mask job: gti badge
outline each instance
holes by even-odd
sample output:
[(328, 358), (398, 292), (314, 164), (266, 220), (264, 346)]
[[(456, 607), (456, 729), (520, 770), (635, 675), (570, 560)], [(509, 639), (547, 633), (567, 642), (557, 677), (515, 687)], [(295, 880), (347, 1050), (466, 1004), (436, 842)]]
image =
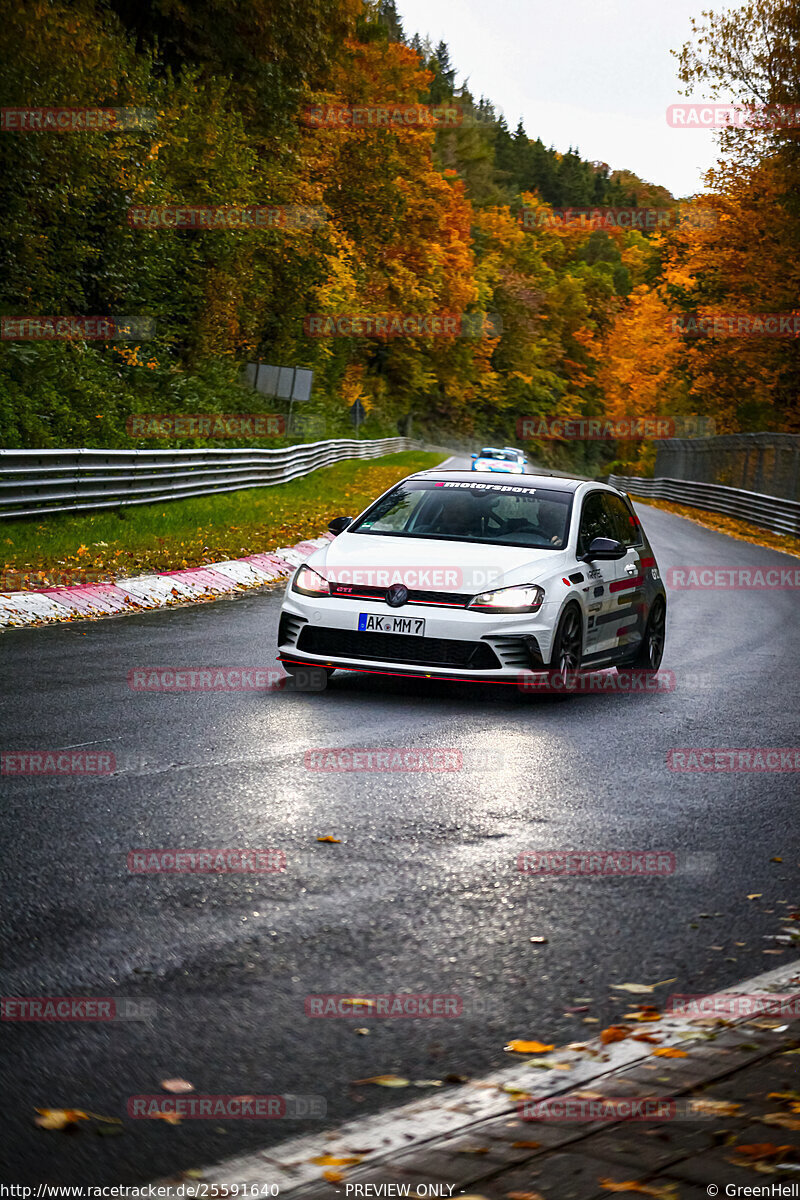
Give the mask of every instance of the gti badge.
[(406, 603), (408, 599), (408, 590), (403, 584), (395, 584), (388, 589), (386, 595), (386, 602), (392, 607), (400, 607)]

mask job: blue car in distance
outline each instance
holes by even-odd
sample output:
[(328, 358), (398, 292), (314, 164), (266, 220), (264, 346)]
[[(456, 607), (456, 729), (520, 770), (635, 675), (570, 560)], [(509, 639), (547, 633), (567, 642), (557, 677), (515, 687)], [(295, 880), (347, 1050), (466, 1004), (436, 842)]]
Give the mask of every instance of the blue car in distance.
[(484, 447), (480, 452), (472, 454), (472, 471), (480, 471), (498, 473), (523, 474), (527, 460), (522, 451), (509, 447), (500, 448)]

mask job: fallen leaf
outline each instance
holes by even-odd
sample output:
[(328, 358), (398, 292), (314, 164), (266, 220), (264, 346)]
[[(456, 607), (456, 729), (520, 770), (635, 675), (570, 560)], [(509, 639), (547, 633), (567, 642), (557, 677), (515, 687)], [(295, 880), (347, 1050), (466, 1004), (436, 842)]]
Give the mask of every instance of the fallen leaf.
[(171, 1113), (158, 1113), (154, 1114), (151, 1114), (149, 1119), (162, 1120), (171, 1125), (177, 1125), (181, 1124), (181, 1118), (177, 1114)]
[(554, 1049), (554, 1044), (546, 1044), (533, 1040), (514, 1039), (505, 1045), (504, 1049), (506, 1052), (525, 1053), (542, 1053), (550, 1051)]
[(770, 1113), (757, 1118), (763, 1123), (792, 1130), (800, 1130), (800, 1117), (790, 1115), (782, 1113)]
[(338, 1183), (343, 1181), (345, 1177), (343, 1172), (336, 1170), (325, 1170), (322, 1174), (325, 1179), (332, 1183)]
[(781, 1157), (790, 1152), (796, 1154), (796, 1147), (789, 1145), (776, 1145), (772, 1143), (758, 1143), (756, 1144), (743, 1144), (732, 1148), (734, 1153), (742, 1158), (757, 1160)]
[(528, 940), (534, 944), (547, 944), (549, 940), (545, 937), (532, 937)]
[(677, 977), (661, 981), (651, 985), (647, 985), (632, 983), (626, 983), (618, 985), (610, 985), (612, 989), (625, 991), (634, 994), (650, 994), (658, 987), (676, 981)]
[(519, 1149), (532, 1149), (539, 1148), (542, 1144), (536, 1141), (524, 1140), (519, 1140), (512, 1143), (512, 1148)]
[(365, 998), (345, 998), (340, 1001), (341, 1005), (352, 1006), (358, 1006), (375, 1007), (377, 1001)]
[(662, 1186), (651, 1185), (638, 1181), (617, 1181), (602, 1178), (597, 1180), (604, 1189), (613, 1192), (635, 1192), (664, 1200), (677, 1200), (677, 1184), (669, 1184)]
[(375, 1084), (380, 1086), (398, 1088), (410, 1086), (410, 1081), (406, 1079), (393, 1074), (386, 1074), (353, 1081), (356, 1084)]
[(325, 836), (317, 837), (317, 842), (328, 843), (340, 843), (341, 839), (336, 838), (330, 835)]
[(549, 1070), (572, 1070), (572, 1064), (559, 1062), (549, 1058), (536, 1058), (527, 1060), (523, 1065), (526, 1066)]
[(666, 1047), (654, 1050), (652, 1055), (667, 1058), (685, 1058), (689, 1057), (688, 1052), (671, 1047)]
[(690, 1105), (691, 1111), (712, 1115), (736, 1115), (738, 1110), (742, 1107), (741, 1103), (714, 1100), (712, 1099), (690, 1099)]
[(326, 1155), (321, 1155), (308, 1160), (313, 1164), (332, 1167), (356, 1165), (362, 1161), (363, 1156), (359, 1155), (340, 1156)]
[(748, 900), (753, 900), (757, 898), (762, 898), (763, 894), (761, 893), (754, 893), (752, 894), (748, 894), (747, 897)]
[(628, 1037), (631, 1031), (628, 1026), (616, 1025), (611, 1025), (602, 1031), (600, 1035), (601, 1043), (605, 1045), (623, 1040)]
[(783, 862), (783, 858), (779, 856), (776, 856), (771, 858), (770, 859), (771, 862), (781, 863)]
[(422, 1088), (425, 1087), (439, 1087), (443, 1085), (443, 1080), (431, 1079), (433, 1080), (417, 1080), (413, 1081), (413, 1086)]
[(636, 1040), (641, 1042), (653, 1044), (659, 1044), (661, 1039), (650, 1033), (631, 1034), (632, 1040)]
[(784, 1092), (772, 1092), (767, 1094), (767, 1099), (773, 1098), (789, 1100), (796, 1100), (800, 1101), (800, 1092), (794, 1091), (788, 1091)]
[(624, 1014), (624, 1019), (629, 1020), (634, 1020), (640, 1023), (645, 1022), (652, 1022), (661, 1020), (663, 1014), (659, 1011), (651, 1006), (647, 1006), (633, 1012)]
[(48, 1130), (60, 1130), (76, 1124), (80, 1120), (89, 1120), (89, 1114), (81, 1110), (69, 1109), (55, 1109), (37, 1108), (36, 1112), (40, 1115), (34, 1119), (34, 1123), (40, 1128)]
[(456, 1147), (456, 1152), (460, 1154), (476, 1155), (480, 1156), (488, 1153), (488, 1147)]
[(367, 1027), (358, 1027), (353, 1031), (358, 1035), (363, 1035), (361, 1036), (369, 1035), (370, 1031)]
[(187, 1081), (179, 1078), (162, 1080), (159, 1086), (165, 1091), (176, 1094), (182, 1094), (189, 1093), (194, 1091), (194, 1086)]

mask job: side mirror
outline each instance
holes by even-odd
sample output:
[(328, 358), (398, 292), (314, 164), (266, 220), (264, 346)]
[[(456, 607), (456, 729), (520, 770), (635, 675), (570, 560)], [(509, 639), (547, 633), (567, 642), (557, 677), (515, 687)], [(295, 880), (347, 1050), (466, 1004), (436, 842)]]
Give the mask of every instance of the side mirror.
[(593, 539), (587, 552), (580, 557), (580, 561), (586, 562), (616, 560), (624, 556), (627, 550), (618, 540), (607, 538), (599, 537)]
[(471, 456), (472, 459), (476, 459), (479, 457), (477, 453), (472, 453)]
[(330, 532), (337, 536), (341, 533), (353, 522), (354, 518), (348, 517), (337, 517), (330, 521), (328, 527)]

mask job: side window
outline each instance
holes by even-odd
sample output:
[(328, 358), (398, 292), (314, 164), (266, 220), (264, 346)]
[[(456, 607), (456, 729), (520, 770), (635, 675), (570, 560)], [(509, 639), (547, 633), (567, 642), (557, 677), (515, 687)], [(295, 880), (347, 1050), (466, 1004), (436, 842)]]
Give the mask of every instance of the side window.
[(609, 517), (617, 531), (611, 535), (627, 547), (641, 544), (641, 537), (639, 529), (631, 513), (623, 499), (610, 493), (605, 493), (603, 497), (604, 503), (609, 513)]
[(578, 554), (581, 555), (587, 552), (593, 539), (598, 537), (611, 538), (617, 538), (616, 523), (604, 504), (604, 495), (601, 491), (589, 494), (584, 500), (578, 539)]

